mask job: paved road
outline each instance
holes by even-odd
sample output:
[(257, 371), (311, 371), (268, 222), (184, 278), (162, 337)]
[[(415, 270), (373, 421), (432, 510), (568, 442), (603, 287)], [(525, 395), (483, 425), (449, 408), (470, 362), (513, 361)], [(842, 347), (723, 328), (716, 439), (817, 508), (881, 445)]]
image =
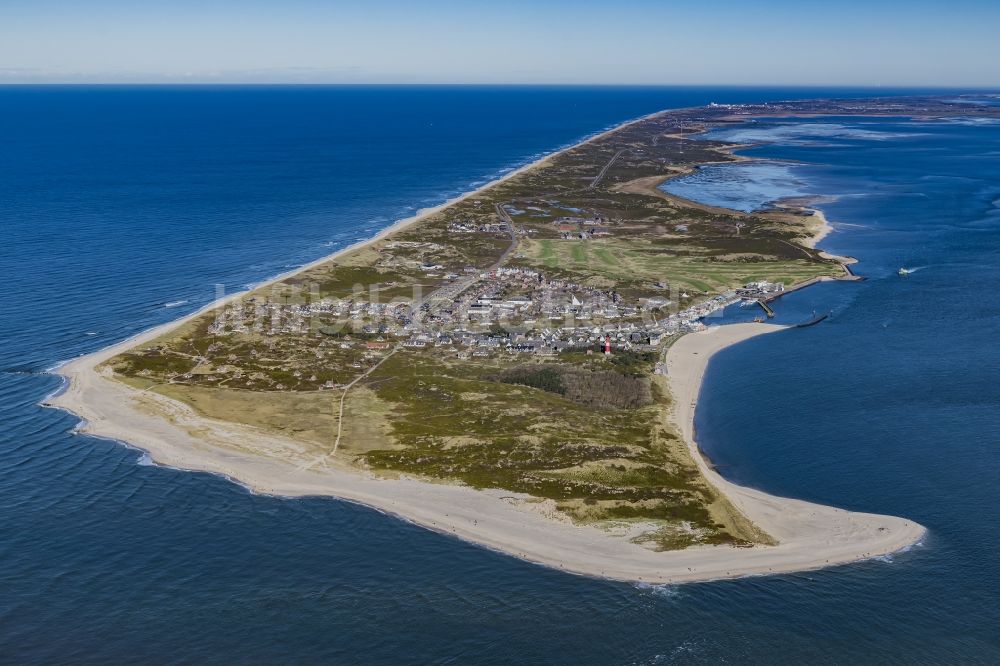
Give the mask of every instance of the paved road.
[[(439, 288), (411, 305), (414, 319), (421, 320), (434, 309), (434, 303), (442, 304), (454, 302), (461, 293), (478, 281), (480, 272), (476, 273)], [(332, 450), (313, 463), (321, 462), (325, 463), (326, 458), (336, 453), (342, 437), (343, 414), (346, 397), (351, 388), (364, 379), (402, 348), (402, 344), (397, 344), (385, 357), (345, 386), (337, 407), (338, 419), (338, 431)], [(489, 272), (499, 268), (515, 250), (517, 246), (517, 235), (514, 223), (510, 216), (501, 204), (496, 204), (495, 208), (498, 215), (508, 226), (510, 230), (511, 243), (494, 263), (483, 272)], [(429, 310), (425, 313), (420, 310), (426, 304)]]
[(439, 288), (422, 299), (419, 303), (414, 305), (414, 312), (418, 317), (421, 305), (445, 302), (453, 302), (459, 295), (478, 281), (480, 272), (490, 272), (502, 266), (516, 249), (517, 245), (517, 235), (514, 222), (501, 204), (496, 204), (495, 209), (501, 220), (509, 226), (511, 243), (495, 262), (485, 269), (467, 277), (461, 278), (452, 283)]
[(625, 149), (621, 149), (615, 153), (605, 166), (601, 170), (588, 186), (588, 189), (595, 189), (597, 186), (604, 177), (609, 169), (613, 164), (625, 151)]

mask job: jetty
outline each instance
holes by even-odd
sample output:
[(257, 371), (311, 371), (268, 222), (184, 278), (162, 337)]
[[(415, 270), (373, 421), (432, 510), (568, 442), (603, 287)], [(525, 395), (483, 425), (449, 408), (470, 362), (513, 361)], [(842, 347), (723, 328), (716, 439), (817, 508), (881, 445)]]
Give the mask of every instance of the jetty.
[(812, 326), (821, 322), (828, 318), (830, 316), (830, 312), (817, 315), (814, 311), (812, 318), (805, 321), (799, 323), (794, 326), (797, 328), (803, 328)]

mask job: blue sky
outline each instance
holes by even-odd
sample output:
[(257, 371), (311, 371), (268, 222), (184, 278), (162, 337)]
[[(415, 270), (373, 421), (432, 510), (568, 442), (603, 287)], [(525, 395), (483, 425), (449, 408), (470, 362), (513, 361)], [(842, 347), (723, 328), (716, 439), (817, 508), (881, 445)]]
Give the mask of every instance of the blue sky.
[(362, 2), (299, 0), (0, 0), (0, 82), (301, 82), (348, 83), (518, 83), (912, 85), (1000, 86), (1000, 1), (967, 0), (897, 2), (880, 0), (834, 2), (745, 0), (607, 0), (603, 1), (513, 0), (490, 2), (369, 0)]

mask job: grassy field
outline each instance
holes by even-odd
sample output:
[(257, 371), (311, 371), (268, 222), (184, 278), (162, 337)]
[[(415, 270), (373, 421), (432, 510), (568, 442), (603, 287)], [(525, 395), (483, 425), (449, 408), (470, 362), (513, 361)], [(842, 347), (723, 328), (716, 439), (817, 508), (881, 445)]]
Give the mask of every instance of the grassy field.
[(268, 392), (209, 388), (185, 385), (157, 385), (153, 390), (161, 394), (184, 402), (203, 415), (215, 419), (248, 425), (294, 439), (306, 445), (308, 450), (320, 455), (331, 449), (337, 432), (336, 402), (339, 398), (339, 392), (298, 392), (294, 391)]
[(820, 275), (837, 275), (843, 273), (838, 265), (818, 263), (805, 257), (799, 259), (748, 252), (727, 253), (694, 245), (661, 245), (651, 241), (636, 239), (621, 240), (613, 239), (585, 240), (542, 239), (522, 241), (519, 249), (526, 264), (584, 276), (584, 280), (600, 276), (614, 283), (644, 283), (648, 285), (663, 281), (675, 288), (706, 292), (718, 292), (754, 281), (767, 280), (792, 284)]

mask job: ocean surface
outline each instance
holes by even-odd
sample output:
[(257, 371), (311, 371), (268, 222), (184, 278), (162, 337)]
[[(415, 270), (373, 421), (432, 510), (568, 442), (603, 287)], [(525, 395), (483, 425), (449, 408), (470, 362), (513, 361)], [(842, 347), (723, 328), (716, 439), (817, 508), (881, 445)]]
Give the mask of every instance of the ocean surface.
[[(645, 586), (588, 579), (532, 565), (434, 533), (363, 507), (325, 498), (288, 499), (258, 496), (220, 477), (159, 467), (120, 443), (74, 434), (75, 417), (37, 404), (61, 386), (50, 367), (191, 311), (214, 298), (217, 283), (236, 290), (323, 255), (533, 159), (631, 117), (674, 106), (872, 93), (840, 89), (389, 87), (6, 87), (0, 95), (0, 416), (0, 663), (544, 663), (645, 664), (698, 663), (997, 663), (1000, 659), (1000, 502), (1000, 304), (1000, 126), (984, 122), (835, 119), (751, 123), (725, 136), (762, 145), (743, 153), (766, 161), (706, 169), (671, 185), (693, 198), (752, 210), (786, 196), (826, 195), (821, 206), (838, 229), (822, 246), (855, 257), (864, 282), (823, 284), (786, 296), (777, 303), (778, 321), (799, 322), (815, 311), (833, 313), (820, 325), (756, 338), (721, 353), (710, 366), (696, 420), (703, 446), (728, 477), (768, 491), (855, 509), (907, 515), (930, 528), (924, 541), (904, 554), (818, 572), (679, 586)], [(735, 306), (718, 321), (749, 319), (756, 313)]]

